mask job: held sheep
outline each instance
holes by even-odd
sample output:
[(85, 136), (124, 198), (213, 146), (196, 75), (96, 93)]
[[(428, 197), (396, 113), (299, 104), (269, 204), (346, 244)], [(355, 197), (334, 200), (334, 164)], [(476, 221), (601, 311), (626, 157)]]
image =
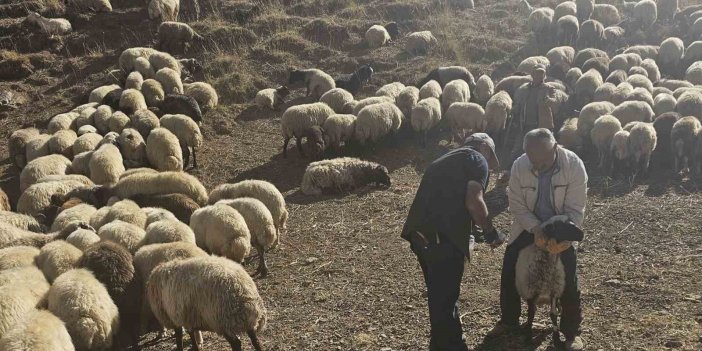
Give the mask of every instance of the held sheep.
[(88, 102), (91, 103), (98, 103), (102, 102), (106, 95), (111, 92), (117, 90), (121, 90), (121, 87), (117, 84), (112, 84), (110, 85), (106, 85), (98, 87), (94, 89), (90, 92)]
[(25, 162), (30, 162), (35, 159), (44, 156), (49, 155), (49, 141), (51, 136), (47, 134), (41, 134), (29, 140), (29, 141), (26, 145), (26, 149)]
[(148, 11), (149, 19), (153, 20), (157, 20), (162, 22), (169, 21), (177, 21), (180, 5), (180, 0), (150, 0), (147, 7)]
[(96, 184), (101, 185), (110, 185), (114, 184), (118, 181), (119, 177), (125, 170), (123, 159), (118, 147), (112, 144), (104, 144), (94, 151), (90, 159), (89, 164), (90, 179)]
[(202, 112), (196, 100), (189, 96), (182, 94), (177, 94), (167, 94), (163, 102), (160, 107), (161, 112), (164, 114), (183, 114), (189, 116), (198, 124), (202, 122)]
[(290, 72), (288, 82), (292, 86), (297, 86), (304, 85), (306, 89), (306, 96), (312, 96), (317, 99), (318, 99), (326, 92), (336, 87), (334, 79), (326, 73), (318, 69), (305, 69), (303, 70), (294, 70)]
[(475, 89), (476, 82), (472, 74), (468, 70), (468, 69), (462, 66), (448, 66), (444, 67), (440, 67), (433, 70), (416, 85), (418, 86), (422, 86), (432, 79), (437, 81), (443, 87), (449, 82), (458, 79), (462, 79), (468, 83), (471, 91)]
[(581, 152), (583, 148), (583, 137), (577, 129), (578, 121), (577, 116), (572, 118), (568, 118), (563, 124), (561, 128), (558, 132), (558, 141), (560, 145), (567, 149), (577, 153)]
[(358, 93), (365, 83), (367, 83), (371, 78), (374, 72), (373, 68), (369, 65), (362, 65), (355, 70), (352, 74), (340, 77), (335, 80), (335, 84), (337, 88), (341, 88), (353, 94)]
[(131, 128), (125, 128), (122, 132), (117, 140), (124, 162), (125, 168), (136, 168), (144, 166), (146, 163), (146, 144), (140, 133), (136, 130)]
[(376, 142), (385, 136), (397, 132), (400, 128), (402, 123), (403, 115), (399, 108), (392, 103), (386, 102), (366, 106), (358, 112), (358, 116), (356, 122), (354, 138), (362, 145), (368, 142)]
[(485, 111), (480, 105), (473, 103), (453, 103), (447, 110), (444, 117), (447, 121), (452, 131), (454, 141), (459, 142), (467, 129), (473, 132), (473, 133), (485, 131), (486, 125)]
[(378, 25), (373, 25), (365, 32), (364, 36), (365, 40), (365, 44), (371, 49), (379, 48), (396, 39), (399, 37), (399, 30), (397, 25), (394, 21), (384, 26)]
[(70, 336), (65, 326), (64, 322), (47, 310), (32, 310), (24, 317), (20, 323), (15, 325), (5, 333), (0, 341), (0, 350), (28, 350), (47, 351), (51, 350), (56, 351), (74, 351), (75, 349)]
[(58, 240), (46, 244), (41, 248), (40, 253), (36, 258), (36, 265), (41, 269), (49, 283), (53, 282), (60, 275), (72, 269), (76, 268), (78, 262), (82, 255), (82, 251), (64, 240)]
[(670, 136), (674, 159), (674, 168), (677, 174), (686, 168), (694, 169), (696, 162), (694, 158), (697, 140), (702, 132), (702, 125), (697, 118), (691, 116), (687, 116), (681, 118), (673, 124)]
[(8, 142), (8, 148), (9, 156), (17, 167), (22, 168), (27, 164), (26, 154), (27, 144), (33, 139), (39, 137), (40, 133), (38, 129), (34, 128), (26, 128), (17, 130), (12, 133)]
[[(475, 89), (474, 94), (475, 100), (478, 104), (485, 105), (488, 101), (495, 93), (495, 88), (494, 84), (492, 80), (489, 76), (485, 75), (481, 75), (477, 80)], [(470, 99), (470, 91), (468, 88), (468, 96)], [(469, 102), (467, 100), (462, 102)], [(445, 107), (448, 108), (448, 106)]]
[(189, 44), (199, 42), (203, 42), (204, 38), (193, 30), (188, 24), (174, 21), (164, 21), (159, 25), (158, 30), (157, 49), (172, 53), (178, 51), (185, 52)]
[(415, 32), (408, 34), (406, 38), (405, 51), (412, 55), (418, 55), (422, 54), (426, 55), (431, 48), (438, 44), (437, 40), (430, 31), (421, 31), (419, 32)]
[(264, 277), (267, 275), (269, 269), (265, 259), (265, 252), (273, 247), (278, 241), (277, 232), (272, 215), (266, 206), (259, 200), (252, 198), (245, 197), (231, 200), (221, 200), (216, 204), (223, 204), (231, 207), (238, 211), (244, 219), (251, 235), (251, 244), (256, 249), (259, 256), (259, 264), (256, 273)]
[(611, 115), (605, 115), (600, 117), (596, 120), (590, 133), (592, 144), (597, 150), (599, 167), (602, 168), (609, 163), (608, 157), (613, 136), (622, 129), (620, 121), (615, 117)]
[(147, 139), (146, 150), (147, 159), (154, 168), (160, 171), (182, 171), (184, 166), (183, 159), (183, 152), (178, 138), (166, 128), (160, 127), (151, 131)]
[(517, 72), (523, 73), (527, 75), (531, 75), (536, 67), (541, 65), (549, 67), (550, 63), (548, 58), (544, 56), (533, 56), (525, 59), (521, 61), (517, 68)]
[(126, 89), (122, 92), (119, 104), (119, 109), (123, 112), (128, 115), (132, 114), (138, 110), (142, 109), (146, 109), (147, 107), (143, 94), (139, 90), (133, 89)]
[(275, 89), (270, 88), (261, 90), (257, 93), (255, 99), (255, 103), (261, 108), (267, 108), (272, 110), (276, 110), (285, 103), (285, 99), (290, 93), (289, 89), (285, 86), (282, 86)]
[(320, 102), (328, 105), (333, 111), (340, 114), (345, 104), (349, 102), (354, 100), (353, 95), (349, 92), (341, 88), (335, 88), (330, 90), (323, 94), (320, 98)]
[(196, 100), (203, 113), (205, 113), (210, 110), (216, 107), (218, 104), (219, 99), (216, 91), (210, 84), (203, 82), (194, 82), (194, 83), (183, 84), (184, 94), (193, 98)]
[(24, 192), (28, 187), (36, 183), (40, 179), (49, 175), (64, 175), (71, 172), (71, 161), (62, 155), (47, 155), (33, 160), (27, 164), (20, 174), (19, 180), (20, 186), (20, 192)]
[(430, 81), (424, 84), (419, 90), (419, 100), (422, 100), (431, 97), (438, 99), (440, 99), (442, 94), (442, 89), (438, 82), (434, 80), (430, 80)]
[(248, 256), (251, 248), (251, 235), (244, 219), (239, 212), (228, 206), (215, 204), (201, 208), (194, 212), (191, 218), (190, 226), (195, 234), (197, 246), (202, 248), (211, 253), (223, 256), (237, 262), (242, 262), (244, 258)]
[(190, 152), (190, 148), (192, 148), (193, 162), (193, 168), (197, 168), (197, 163), (196, 152), (197, 148), (201, 147), (203, 142), (203, 137), (200, 129), (193, 119), (188, 116), (180, 114), (174, 115), (165, 115), (161, 117), (160, 122), (161, 127), (167, 129), (176, 136), (180, 143), (181, 148), (183, 152), (183, 166), (185, 167), (189, 164)]
[(419, 89), (413, 86), (406, 86), (398, 96), (395, 100), (395, 103), (400, 109), (404, 116), (409, 116), (413, 107), (414, 107), (419, 100)]
[(556, 30), (557, 44), (564, 45), (575, 46), (579, 35), (579, 28), (580, 26), (578, 20), (575, 16), (571, 15), (567, 15), (558, 19), (556, 23), (557, 28)]
[[(238, 334), (247, 333), (255, 349), (263, 350), (257, 335), (266, 325), (267, 313), (254, 282), (241, 265), (221, 257), (199, 257), (165, 263), (154, 269), (147, 284), (146, 295), (152, 310), (162, 326), (176, 330), (176, 343), (179, 350), (183, 348), (182, 327), (189, 328), (192, 340), (197, 340), (195, 330), (212, 331), (224, 336), (234, 350), (241, 350), (241, 343)], [(203, 303), (203, 294), (209, 303)], [(222, 286), (228, 286), (225, 290), (217, 288)]]
[(280, 237), (280, 232), (285, 229), (288, 217), (285, 200), (280, 191), (271, 183), (261, 180), (246, 180), (233, 184), (222, 184), (212, 190), (209, 197), (210, 205), (222, 199), (234, 199), (244, 197), (249, 197), (257, 199), (264, 203), (271, 213), (275, 222), (275, 225), (278, 230), (278, 237)]
[(630, 156), (631, 154), (635, 175), (640, 171), (645, 176), (648, 172), (651, 155), (656, 146), (657, 140), (656, 132), (652, 123), (637, 123), (630, 131), (628, 147)]
[(283, 114), (281, 118), (281, 128), (284, 139), (283, 150), (283, 156), (287, 158), (287, 147), (291, 138), (295, 137), (298, 151), (304, 155), (302, 147), (301, 140), (305, 132), (314, 126), (321, 126), (328, 117), (334, 114), (334, 110), (324, 103), (316, 103), (293, 106), (287, 109)]
[(118, 310), (105, 287), (94, 276), (91, 272), (85, 269), (73, 269), (59, 276), (54, 282), (48, 292), (48, 310), (54, 314), (66, 323), (66, 327), (76, 348), (80, 350), (95, 349), (109, 349), (112, 345), (114, 335), (119, 327), (119, 317)]
[[(410, 121), (413, 130), (421, 134), (421, 142), (423, 147), (426, 147), (427, 135), (430, 129), (431, 129), (439, 123), (441, 119), (441, 104), (437, 98), (433, 97), (429, 97), (419, 101), (412, 110)], [(463, 82), (466, 87), (468, 86)]]
[(200, 181), (195, 177), (183, 172), (140, 172), (121, 179), (116, 184), (113, 189), (115, 195), (121, 198), (130, 198), (137, 195), (160, 195), (178, 193), (188, 196), (201, 206), (207, 203), (208, 197), (207, 191)]
[[(443, 91), (441, 95), (441, 105), (442, 111), (446, 111), (450, 105), (456, 102), (470, 102), (471, 96), (468, 84), (462, 80), (455, 80), (446, 84)], [(420, 99), (421, 97), (421, 91), (420, 93)]]
[(406, 86), (402, 82), (394, 82), (385, 85), (380, 88), (376, 91), (375, 95), (379, 97), (389, 97), (393, 102)]
[(188, 224), (191, 216), (194, 211), (200, 208), (197, 202), (186, 195), (177, 193), (173, 193), (169, 194), (138, 194), (128, 198), (141, 207), (155, 207), (164, 209), (170, 212), (179, 220), (184, 223)]
[(132, 254), (140, 247), (145, 236), (145, 231), (140, 227), (120, 220), (116, 220), (105, 224), (100, 228), (97, 234), (103, 242), (106, 241), (111, 241), (120, 245)]

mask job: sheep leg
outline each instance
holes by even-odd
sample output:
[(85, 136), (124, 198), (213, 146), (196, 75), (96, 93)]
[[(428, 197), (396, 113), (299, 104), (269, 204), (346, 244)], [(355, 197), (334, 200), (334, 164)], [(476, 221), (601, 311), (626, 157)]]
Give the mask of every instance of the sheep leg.
[(268, 272), (268, 268), (267, 264), (265, 260), (264, 250), (263, 247), (258, 246), (260, 247), (257, 247), (257, 251), (259, 255), (259, 264), (257, 269), (257, 273), (259, 273), (261, 278), (265, 278), (267, 276)]
[(650, 154), (646, 154), (644, 157), (644, 163), (643, 176), (647, 178), (649, 173), (648, 171), (649, 169), (650, 160), (651, 156)]
[(196, 151), (196, 150), (194, 146), (192, 150), (193, 162), (193, 168), (198, 168), (197, 164)]
[(183, 165), (184, 170), (189, 165), (190, 151), (188, 146), (183, 144), (181, 144), (182, 153)]
[(183, 351), (184, 347), (183, 346), (183, 328), (181, 327), (176, 327), (175, 330), (175, 335), (177, 350), (179, 351)]
[(296, 137), (296, 145), (297, 149), (299, 152), (301, 156), (306, 157), (305, 153), (302, 146), (302, 138), (300, 137)]
[(238, 336), (233, 336), (225, 335), (225, 339), (229, 342), (231, 346), (233, 351), (241, 351), (242, 349), (242, 344)]
[(555, 297), (551, 299), (550, 317), (552, 324), (552, 329), (554, 345), (555, 344), (560, 341), (560, 335), (558, 325), (558, 318), (559, 312), (558, 303), (558, 299)]
[(191, 339), (192, 346), (191, 350), (199, 351), (200, 347), (202, 341), (200, 340), (202, 337), (201, 333), (196, 329), (190, 329), (188, 332)]
[(526, 324), (526, 333), (530, 340), (531, 339), (533, 330), (533, 323), (535, 315), (536, 309), (536, 305), (534, 299), (530, 299), (532, 300), (527, 301), (528, 309), (528, 318)]
[(290, 137), (286, 137), (284, 141), (283, 150), (283, 157), (286, 158), (287, 158), (287, 150), (288, 144), (290, 140)]
[(247, 335), (248, 335), (252, 343), (252, 345), (256, 351), (263, 351), (263, 349), (257, 336), (256, 332), (254, 330), (251, 330), (247, 331)]

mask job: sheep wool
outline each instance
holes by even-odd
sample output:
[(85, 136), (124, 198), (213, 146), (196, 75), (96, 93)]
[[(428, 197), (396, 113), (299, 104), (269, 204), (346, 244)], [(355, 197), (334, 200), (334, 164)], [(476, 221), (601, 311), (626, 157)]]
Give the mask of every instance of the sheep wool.
[[(483, 105), (487, 103), (490, 98), (494, 95), (495, 91), (495, 87), (493, 82), (491, 78), (486, 75), (481, 75), (477, 81), (474, 95), (476, 103)], [(466, 101), (461, 102), (468, 102), (468, 100), (464, 100)], [(469, 92), (469, 99), (470, 97), (470, 90)], [(448, 108), (448, 106), (445, 107)]]
[(667, 94), (658, 94), (654, 99), (653, 109), (656, 116), (659, 116), (667, 112), (674, 112), (676, 107), (677, 103), (676, 99), (671, 95)]
[(419, 99), (419, 89), (413, 86), (406, 86), (400, 93), (395, 100), (395, 103), (402, 112), (404, 116), (409, 116), (413, 107), (415, 106)]
[(174, 93), (179, 94), (183, 94), (184, 91), (183, 84), (180, 77), (180, 73), (168, 67), (160, 68), (156, 73), (155, 78), (162, 86), (165, 93), (168, 94)]
[(91, 272), (85, 269), (73, 269), (63, 274), (56, 279), (49, 290), (48, 297), (48, 310), (63, 320), (76, 348), (80, 350), (93, 349), (109, 349), (112, 345), (114, 335), (119, 327), (119, 317), (117, 307), (110, 297), (107, 290), (94, 276)]
[(40, 134), (39, 130), (35, 128), (26, 128), (14, 131), (11, 135), (8, 144), (8, 149), (10, 157), (16, 166), (20, 168), (24, 167), (26, 164), (26, 148), (29, 141), (39, 136)]
[(78, 229), (70, 234), (66, 239), (66, 242), (74, 246), (80, 250), (84, 251), (91, 246), (96, 243), (100, 241), (100, 237), (92, 230), (88, 229)]
[(323, 94), (320, 98), (320, 102), (328, 105), (333, 110), (337, 113), (341, 113), (344, 106), (347, 103), (354, 100), (353, 95), (349, 92), (343, 89), (339, 88), (335, 88), (330, 90)]
[(28, 314), (37, 309), (42, 307), (46, 294), (49, 289), (49, 285), (46, 281), (30, 280), (26, 281), (18, 280), (15, 284), (11, 284), (0, 287), (0, 319), (3, 323), (0, 324), (0, 339), (4, 339), (5, 334), (9, 332), (16, 325), (22, 322)]
[(534, 69), (539, 65), (543, 65), (549, 67), (550, 63), (548, 58), (544, 56), (533, 56), (525, 59), (519, 64), (517, 68), (517, 72), (526, 73), (524, 74), (531, 75)]
[(141, 90), (144, 79), (142, 75), (138, 71), (134, 71), (128, 74), (124, 88), (127, 89), (132, 89)]
[(268, 208), (272, 215), (275, 222), (276, 228), (280, 231), (285, 229), (288, 216), (285, 200), (281, 192), (271, 183), (261, 180), (247, 180), (232, 184), (222, 184), (212, 190), (209, 197), (210, 205), (222, 199), (234, 199), (242, 197), (249, 197), (257, 199), (264, 203)]
[(356, 116), (349, 114), (334, 114), (326, 119), (322, 127), (324, 134), (324, 142), (329, 146), (335, 148), (339, 148), (342, 143), (346, 143), (352, 139), (355, 128)]
[(47, 155), (35, 159), (29, 162), (20, 174), (20, 191), (22, 192), (42, 178), (49, 175), (64, 175), (70, 172), (71, 168), (71, 161), (62, 155)]
[(137, 273), (141, 280), (146, 282), (155, 268), (163, 263), (195, 257), (204, 257), (209, 255), (207, 253), (193, 244), (182, 242), (172, 242), (170, 243), (154, 244), (146, 245), (139, 249), (134, 256), (134, 265)]
[(628, 148), (629, 146), (629, 153), (633, 159), (635, 167), (645, 173), (647, 173), (651, 155), (656, 146), (657, 138), (655, 130), (652, 123), (637, 123), (630, 131)]
[[(0, 211), (0, 222), (11, 225), (15, 227), (23, 230), (30, 231), (38, 233), (44, 232), (44, 228), (34, 217), (10, 211), (9, 202), (6, 207)], [(0, 206), (1, 209), (6, 206)], [(0, 194), (0, 198), (3, 196)], [(3, 201), (0, 199), (0, 203)]]
[(193, 82), (195, 83), (184, 84), (183, 86), (185, 95), (192, 97), (196, 100), (200, 108), (205, 112), (210, 110), (214, 108), (218, 105), (218, 96), (215, 89), (209, 84), (204, 82)]
[(49, 243), (42, 247), (39, 254), (36, 258), (36, 264), (42, 271), (46, 277), (47, 281), (51, 283), (60, 275), (76, 267), (78, 261), (82, 255), (82, 251), (63, 240), (58, 240)]
[(698, 61), (689, 66), (685, 73), (685, 80), (693, 84), (698, 85), (702, 85), (702, 61)]
[(577, 122), (577, 130), (583, 138), (589, 138), (591, 129), (598, 118), (604, 115), (611, 114), (615, 107), (613, 103), (606, 101), (601, 101), (599, 102), (593, 102), (586, 105), (581, 109)]
[(103, 225), (117, 220), (131, 224), (139, 228), (144, 228), (146, 220), (146, 216), (140, 209), (138, 205), (133, 201), (125, 199), (111, 204), (107, 212), (102, 215), (102, 220), (94, 225), (92, 224), (92, 220), (100, 211), (96, 212), (91, 219), (91, 224), (96, 229), (101, 229)]
[(144, 57), (137, 57), (134, 61), (134, 70), (140, 74), (145, 79), (153, 78), (155, 75), (155, 71), (148, 59)]
[(453, 103), (448, 109), (445, 114), (445, 118), (453, 132), (455, 141), (459, 140), (462, 133), (467, 130), (471, 130), (473, 133), (485, 131), (486, 124), (485, 112), (481, 105), (474, 103)]
[(335, 88), (336, 86), (334, 79), (328, 74), (318, 69), (306, 69), (302, 70), (297, 70), (290, 72), (289, 79), (289, 84), (293, 85), (302, 84), (306, 87), (306, 96), (312, 96), (318, 99), (325, 93), (330, 90)]
[(181, 72), (181, 66), (179, 62), (173, 56), (166, 52), (157, 51), (148, 57), (149, 62), (154, 71), (158, 72), (161, 68), (167, 68), (171, 69), (180, 74)]
[(4, 335), (0, 342), (0, 350), (6, 351), (15, 350), (58, 351), (74, 351), (75, 349), (70, 336), (63, 322), (49, 311), (45, 310), (32, 310), (24, 317), (20, 323), (12, 326)]
[(149, 163), (156, 169), (160, 171), (182, 171), (183, 167), (182, 148), (181, 150), (180, 142), (176, 136), (166, 128), (159, 127), (151, 131), (147, 139), (146, 152)]
[[(441, 99), (441, 107), (445, 112), (451, 104), (458, 102), (469, 102), (471, 97), (470, 91), (468, 83), (463, 80), (458, 79), (450, 82), (445, 85)], [(492, 80), (488, 83), (492, 84)], [(492, 91), (488, 92), (492, 95)], [(479, 79), (478, 83), (481, 83)], [(478, 89), (476, 86), (476, 92)]]
[(215, 204), (201, 208), (194, 212), (191, 218), (190, 226), (195, 235), (197, 246), (202, 248), (214, 254), (223, 256), (237, 262), (242, 262), (245, 257), (249, 254), (251, 247), (251, 235), (244, 219), (239, 212), (228, 206)]
[(657, 62), (665, 72), (673, 72), (680, 63), (685, 53), (685, 47), (683, 41), (679, 38), (673, 36), (662, 41), (660, 47)]
[(119, 177), (125, 170), (123, 159), (118, 147), (111, 144), (106, 144), (101, 146), (93, 152), (89, 162), (89, 170), (91, 179), (95, 184), (102, 185), (109, 185), (114, 184), (118, 181)]
[(694, 91), (689, 91), (680, 95), (677, 100), (676, 110), (680, 115), (685, 116), (693, 116), (702, 119), (702, 92)]
[(112, 241), (122, 246), (131, 253), (134, 253), (140, 247), (145, 236), (145, 232), (141, 227), (119, 220), (115, 220), (101, 226), (97, 234), (100, 237), (101, 241)]
[(656, 3), (652, 0), (642, 0), (634, 5), (633, 12), (633, 19), (640, 25), (645, 29), (648, 28), (656, 22), (658, 14), (657, 13), (657, 7)]
[(611, 142), (610, 149), (610, 153), (614, 161), (621, 161), (626, 160), (629, 156), (628, 144), (629, 142), (629, 135), (630, 135), (628, 131), (620, 130), (614, 134)]
[(27, 142), (26, 147), (25, 162), (30, 162), (35, 159), (49, 154), (49, 141), (51, 136), (47, 134), (40, 134)]
[(375, 142), (387, 135), (395, 132), (399, 130), (401, 126), (403, 117), (402, 113), (397, 106), (392, 103), (384, 102), (365, 107), (359, 111), (356, 122), (355, 139), (363, 145), (366, 141)]
[[(38, 248), (26, 246), (11, 246), (13, 247), (0, 248), (0, 271), (18, 267), (33, 266), (36, 258), (40, 252)], [(8, 232), (8, 228), (2, 228), (2, 225), (0, 225), (4, 232)]]
[(146, 163), (146, 144), (140, 133), (136, 129), (127, 128), (123, 130), (118, 139), (119, 148), (124, 160), (124, 165), (128, 168), (135, 168), (144, 166)]
[(76, 133), (77, 133), (77, 136), (80, 136), (89, 133), (97, 133), (97, 128), (91, 125), (86, 125), (79, 127)]
[(578, 122), (578, 118), (574, 117), (566, 120), (561, 128), (558, 132), (558, 142), (565, 148), (569, 150), (573, 151), (577, 153), (582, 149), (583, 143), (583, 139), (582, 135), (578, 132), (577, 128)]
[[(392, 102), (394, 101), (392, 97), (383, 95), (384, 96), (376, 96), (363, 99), (359, 101), (354, 101), (347, 103), (344, 109), (345, 113), (351, 113), (357, 116), (360, 111), (364, 108), (371, 105), (386, 102)], [(351, 110), (347, 112), (347, 107), (352, 106)], [(418, 96), (418, 89), (417, 91), (417, 98)]]
[(94, 89), (90, 92), (88, 102), (91, 103), (101, 103), (105, 96), (112, 91), (122, 89), (118, 84), (112, 84), (98, 87)]
[(606, 4), (594, 4), (592, 12), (592, 18), (600, 22), (605, 26), (612, 26), (617, 24), (621, 22), (621, 18), (619, 14), (618, 10), (614, 5)]
[(370, 48), (373, 49), (381, 47), (390, 41), (391, 37), (386, 28), (380, 25), (373, 25), (366, 31), (364, 36), (366, 45)]
[(149, 19), (154, 20), (160, 20), (161, 22), (168, 21), (177, 21), (179, 10), (180, 4), (180, 0), (151, 0), (148, 4), (148, 11)]
[(267, 108), (273, 110), (277, 109), (278, 106), (283, 103), (283, 98), (277, 94), (276, 89), (270, 88), (267, 89), (263, 89), (258, 92), (255, 97), (255, 104), (261, 108)]
[(50, 230), (51, 232), (55, 232), (60, 231), (68, 227), (70, 223), (75, 222), (83, 222), (87, 223), (97, 210), (94, 206), (86, 203), (82, 203), (75, 206), (66, 209), (62, 211), (57, 215), (52, 224)]
[(636, 121), (641, 122), (652, 122), (655, 115), (650, 105), (641, 101), (625, 101), (612, 110), (611, 115), (615, 116), (620, 121), (622, 126), (626, 126), (628, 123)]
[(565, 16), (570, 15), (575, 16), (577, 13), (577, 9), (575, 1), (566, 1), (557, 5), (554, 9), (554, 13), (553, 20), (555, 21)]
[(180, 114), (173, 115), (165, 115), (160, 118), (160, 126), (167, 129), (177, 137), (181, 144), (194, 148), (202, 146), (203, 141), (203, 137), (200, 129), (193, 119), (188, 116)]
[(611, 115), (605, 115), (600, 117), (596, 120), (590, 133), (592, 143), (598, 151), (600, 168), (604, 166), (606, 159), (607, 154), (608, 156), (613, 136), (618, 132), (622, 130), (621, 122), (615, 117)]
[(365, 161), (355, 158), (343, 157), (345, 158), (339, 158), (314, 162), (309, 164), (303, 176), (301, 187), (301, 191), (308, 195), (320, 195), (324, 193), (340, 193), (352, 191), (357, 188), (371, 183), (375, 183), (390, 186), (390, 180), (387, 169), (383, 166), (373, 162)]
[(421, 54), (426, 54), (433, 46), (437, 45), (438, 41), (437, 40), (430, 31), (421, 31), (408, 34), (407, 39), (405, 46), (405, 50), (409, 53), (414, 55)]
[[(237, 334), (248, 333), (255, 348), (262, 349), (256, 334), (266, 326), (267, 312), (253, 280), (241, 265), (221, 257), (196, 257), (162, 264), (152, 272), (145, 292), (152, 310), (162, 326), (169, 328), (181, 327), (216, 332), (224, 335), (228, 340), (239, 336)], [(222, 286), (227, 286), (227, 289), (218, 289)], [(205, 305), (202, 301), (209, 301)]]
[(532, 33), (540, 35), (550, 28), (553, 21), (554, 14), (554, 10), (550, 8), (546, 7), (542, 7), (533, 10), (530, 14), (528, 18), (528, 25)]
[(422, 100), (431, 97), (438, 99), (440, 99), (442, 94), (442, 89), (438, 82), (434, 80), (430, 80), (430, 81), (426, 83), (420, 88), (419, 93), (419, 100)]
[(285, 156), (287, 156), (287, 146), (291, 138), (294, 137), (299, 140), (308, 130), (314, 126), (321, 126), (328, 117), (334, 114), (334, 110), (324, 103), (318, 102), (319, 103), (305, 104), (290, 107), (284, 112), (281, 118), (281, 130), (284, 138), (283, 151)]
[(143, 82), (141, 90), (144, 97), (146, 103), (148, 107), (158, 107), (163, 101), (165, 97), (165, 93), (163, 87), (160, 82), (154, 79), (147, 79)]
[(591, 69), (586, 72), (583, 75), (576, 83), (575, 88), (576, 99), (579, 106), (583, 106), (593, 101), (595, 91), (604, 83), (601, 75), (596, 69)]
[(39, 214), (50, 205), (52, 195), (64, 195), (74, 189), (86, 185), (82, 182), (77, 180), (66, 180), (62, 181), (53, 181), (41, 183), (40, 182), (30, 186), (22, 193), (17, 203), (17, 212), (33, 216), (37, 216)]
[(206, 189), (196, 177), (183, 172), (140, 172), (120, 179), (113, 189), (115, 195), (121, 198), (129, 198), (138, 194), (151, 195), (179, 193), (187, 196), (194, 200), (201, 205), (207, 204), (208, 196)]
[(512, 108), (512, 100), (508, 93), (502, 91), (493, 95), (486, 104), (485, 111), (486, 126), (485, 131), (490, 134), (493, 135), (497, 134), (505, 129), (507, 120), (510, 115)]
[(109, 132), (109, 120), (115, 111), (111, 107), (107, 105), (99, 105), (92, 116), (94, 125), (99, 133), (102, 134)]
[(423, 139), (424, 141), (427, 132), (432, 128), (438, 124), (441, 118), (441, 105), (438, 99), (434, 97), (429, 97), (419, 101), (412, 110), (410, 118), (412, 129), (423, 134)]
[(139, 90), (133, 89), (126, 89), (122, 92), (119, 104), (119, 109), (123, 112), (128, 115), (132, 114), (138, 110), (142, 109), (146, 109), (147, 107), (143, 94)]
[(147, 109), (143, 109), (135, 112), (131, 117), (130, 128), (137, 130), (141, 134), (142, 138), (146, 140), (153, 129), (160, 127), (160, 122), (158, 117), (151, 111)]
[(393, 102), (406, 86), (402, 82), (394, 82), (385, 85), (380, 88), (376, 91), (375, 95), (379, 97), (389, 97)]
[[(168, 213), (184, 223), (188, 223), (193, 212), (201, 207), (192, 199), (186, 195), (175, 193), (170, 194), (156, 195), (136, 195), (129, 198), (143, 208), (146, 207), (156, 207), (167, 212)], [(149, 222), (148, 219), (146, 225), (148, 226)]]
[(155, 221), (147, 226), (144, 239), (142, 245), (147, 245), (159, 243), (180, 242), (195, 244), (195, 235), (190, 227), (186, 224), (174, 218), (172, 219), (166, 219)]
[(680, 172), (684, 166), (685, 160), (687, 159), (688, 165), (692, 167), (691, 163), (694, 163), (693, 157), (696, 147), (697, 140), (702, 130), (702, 125), (698, 119), (692, 116), (687, 116), (681, 118), (674, 123), (671, 131), (671, 135), (670, 139), (673, 151), (675, 164), (675, 171)]

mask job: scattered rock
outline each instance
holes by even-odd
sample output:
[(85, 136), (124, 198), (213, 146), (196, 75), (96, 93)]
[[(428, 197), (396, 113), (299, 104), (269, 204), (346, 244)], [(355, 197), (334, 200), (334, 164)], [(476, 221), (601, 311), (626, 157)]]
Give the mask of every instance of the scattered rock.
[(684, 346), (684, 342), (680, 340), (669, 340), (665, 342), (664, 346), (670, 348), (679, 348)]
[(319, 258), (313, 257), (309, 257), (304, 260), (305, 265), (308, 265), (316, 262), (319, 261)]
[(606, 281), (605, 280), (605, 284), (612, 286), (618, 287), (616, 286), (621, 286), (622, 284), (621, 280), (617, 279), (611, 279)]

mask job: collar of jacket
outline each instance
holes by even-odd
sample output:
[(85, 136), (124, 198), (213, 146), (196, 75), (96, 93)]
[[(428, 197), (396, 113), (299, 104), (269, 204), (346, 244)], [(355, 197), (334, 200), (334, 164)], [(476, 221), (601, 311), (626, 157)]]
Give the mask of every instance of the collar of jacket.
[[(552, 177), (560, 172), (561, 168), (560, 163), (559, 164), (560, 159), (561, 147), (557, 145), (556, 150), (556, 158), (554, 161), (554, 166), (553, 164), (554, 169), (552, 173)], [(534, 169), (533, 164), (532, 165), (530, 161), (530, 170), (533, 175), (538, 178), (539, 173), (538, 172), (538, 171)]]

